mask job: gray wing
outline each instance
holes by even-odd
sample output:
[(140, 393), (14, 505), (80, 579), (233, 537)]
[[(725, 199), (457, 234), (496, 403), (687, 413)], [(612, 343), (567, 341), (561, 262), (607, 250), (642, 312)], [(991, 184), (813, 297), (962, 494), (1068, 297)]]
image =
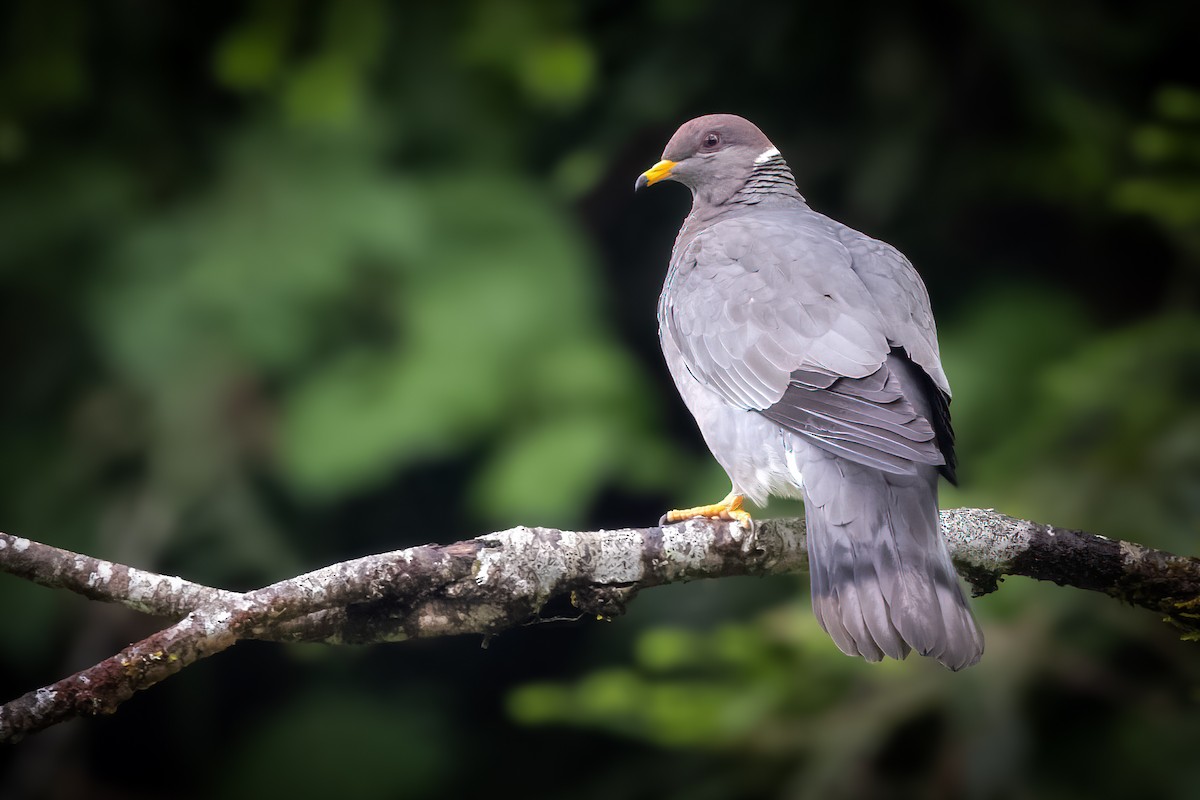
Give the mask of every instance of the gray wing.
[(904, 370), (896, 369), (894, 359), (906, 357), (889, 336), (886, 316), (853, 266), (853, 256), (820, 216), (759, 215), (720, 222), (695, 237), (675, 258), (660, 308), (660, 329), (675, 342), (690, 373), (731, 405), (759, 413), (833, 454), (891, 473), (912, 474), (917, 463), (945, 465), (934, 428), (905, 396), (922, 389), (902, 383)]
[(851, 267), (877, 302), (885, 328), (892, 342), (904, 349), (909, 358), (927, 374), (938, 389), (950, 397), (951, 389), (941, 364), (935, 324), (926, 287), (915, 269), (905, 256), (889, 244), (869, 237), (838, 222), (825, 218), (851, 257)]
[(889, 338), (919, 369), (915, 377), (922, 385), (917, 387), (929, 401), (931, 418), (938, 445), (946, 460), (940, 472), (952, 483), (956, 483), (954, 439), (949, 410), (951, 389), (941, 363), (936, 327), (926, 287), (910, 261), (891, 245), (863, 234), (838, 222), (825, 218), (852, 257), (852, 268), (878, 303)]

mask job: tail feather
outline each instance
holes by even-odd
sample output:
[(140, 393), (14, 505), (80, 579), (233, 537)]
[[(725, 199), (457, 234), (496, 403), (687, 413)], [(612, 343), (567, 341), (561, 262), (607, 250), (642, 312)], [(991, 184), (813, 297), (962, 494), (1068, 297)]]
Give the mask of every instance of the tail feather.
[[(849, 541), (835, 541), (830, 543), (830, 547), (834, 569), (827, 571), (825, 583), (832, 596), (838, 598), (839, 606), (845, 609), (845, 613), (838, 616), (831, 626), (840, 642), (839, 646), (845, 645), (856, 655), (861, 655), (869, 660), (878, 660), (879, 656), (872, 658), (874, 645), (867, 636), (865, 625), (858, 605), (856, 588), (852, 579), (853, 556), (849, 551), (850, 545)], [(864, 648), (858, 647), (860, 642), (864, 642)]]
[(883, 656), (881, 649), (868, 630), (857, 593), (857, 586), (852, 583), (839, 588), (839, 597), (843, 611), (842, 616), (842, 623), (851, 638), (854, 654), (860, 656), (869, 661), (880, 661)]
[(886, 603), (874, 602), (874, 598), (884, 596), (882, 574), (878, 569), (871, 553), (860, 552), (857, 541), (850, 538), (854, 568), (853, 581), (857, 595), (858, 605), (870, 637), (884, 655), (897, 659), (905, 658), (909, 651), (909, 646), (900, 636), (891, 618), (890, 609)]
[[(814, 553), (814, 540), (811, 534), (811, 523), (809, 523), (809, 559), (811, 565), (816, 557), (821, 563), (831, 565), (828, 569), (813, 570), (810, 565), (810, 580), (813, 596), (833, 597), (833, 603), (814, 608), (818, 622), (844, 653), (854, 656), (863, 655), (869, 660), (879, 660), (882, 656), (871, 657), (872, 653), (862, 654), (856, 642), (867, 638), (862, 632), (857, 637), (849, 630), (840, 613), (826, 615), (825, 611), (831, 608), (842, 608), (843, 602), (837, 587), (854, 585), (850, 574), (836, 574), (839, 568), (852, 562), (846, 554), (832, 552), (840, 544), (830, 537), (820, 537), (817, 547), (824, 552)], [(848, 614), (852, 627), (856, 619), (861, 619), (861, 614)], [(852, 604), (847, 596), (844, 606), (848, 607)]]
[[(913, 649), (956, 671), (979, 661), (984, 640), (971, 612), (938, 527), (936, 469), (928, 468), (913, 476), (894, 476), (827, 456), (816, 459), (805, 466), (805, 496), (813, 606), (818, 621), (843, 652), (875, 661), (885, 656), (902, 659)], [(813, 470), (836, 470), (836, 480), (823, 480)], [(821, 491), (822, 487), (837, 487), (832, 491)]]

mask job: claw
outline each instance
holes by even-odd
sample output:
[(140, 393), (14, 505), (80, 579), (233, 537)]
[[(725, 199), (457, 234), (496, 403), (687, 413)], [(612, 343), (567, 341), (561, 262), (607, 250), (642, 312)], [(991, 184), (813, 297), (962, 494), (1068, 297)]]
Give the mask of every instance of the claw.
[(698, 517), (702, 517), (727, 521), (736, 521), (744, 530), (752, 530), (752, 519), (749, 513), (743, 509), (744, 496), (731, 491), (722, 501), (714, 504), (670, 511), (660, 520), (660, 524), (668, 524)]

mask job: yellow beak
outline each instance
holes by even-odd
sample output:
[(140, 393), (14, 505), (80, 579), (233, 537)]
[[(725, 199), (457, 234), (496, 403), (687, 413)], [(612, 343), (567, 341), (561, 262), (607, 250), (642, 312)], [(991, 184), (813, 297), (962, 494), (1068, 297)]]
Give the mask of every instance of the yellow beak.
[(672, 168), (676, 165), (676, 162), (668, 160), (662, 160), (640, 175), (635, 183), (635, 191), (647, 186), (651, 185), (669, 176)]

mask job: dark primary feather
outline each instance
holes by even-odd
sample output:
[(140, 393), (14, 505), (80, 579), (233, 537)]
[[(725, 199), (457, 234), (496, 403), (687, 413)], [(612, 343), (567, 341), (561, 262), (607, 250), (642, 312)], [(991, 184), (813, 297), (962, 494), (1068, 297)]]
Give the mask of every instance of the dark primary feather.
[(831, 376), (832, 380), (814, 379), (812, 370), (797, 370), (782, 398), (760, 413), (781, 426), (798, 434), (825, 450), (860, 464), (896, 474), (915, 474), (917, 464), (942, 465), (946, 460), (938, 445), (934, 428), (914, 407), (905, 395), (901, 380), (889, 365), (906, 358), (901, 350), (893, 349), (881, 367), (870, 375), (859, 379)]
[(918, 380), (922, 381), (924, 396), (930, 399), (931, 406), (930, 415), (939, 451), (943, 454), (945, 462), (939, 469), (940, 474), (952, 484), (957, 486), (957, 457), (955, 449), (955, 438), (949, 409), (950, 397), (947, 393), (936, 386), (931, 378), (922, 370), (914, 370), (918, 375)]

